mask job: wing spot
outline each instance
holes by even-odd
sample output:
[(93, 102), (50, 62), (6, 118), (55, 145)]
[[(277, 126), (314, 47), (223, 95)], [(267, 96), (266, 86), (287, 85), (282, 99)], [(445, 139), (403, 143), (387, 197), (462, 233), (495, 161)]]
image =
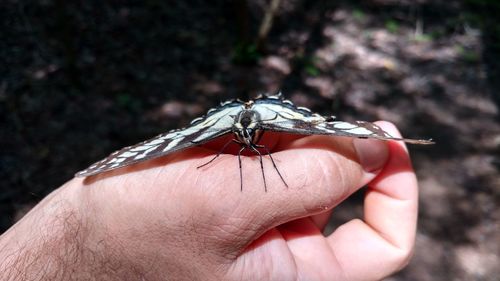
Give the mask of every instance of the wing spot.
[(189, 123), (192, 124), (193, 124), (202, 120), (203, 120), (203, 117), (199, 117), (194, 119)]
[(359, 127), (353, 124), (345, 122), (333, 122), (333, 126), (338, 129), (347, 130), (358, 128), (360, 128)]
[(231, 100), (227, 100), (229, 101), (221, 102), (220, 105), (223, 106), (233, 103), (232, 102), (234, 101)]
[(150, 146), (148, 145), (142, 145), (131, 149), (130, 151), (137, 152), (146, 150), (150, 148)]
[[(119, 163), (123, 162), (126, 158), (114, 158), (110, 160), (105, 164)], [(133, 156), (136, 154), (131, 155)]]
[(152, 139), (154, 140), (144, 143), (144, 145), (152, 146), (150, 145), (157, 145), (163, 143), (164, 141), (160, 139)]
[(373, 132), (365, 128), (361, 127), (355, 127), (357, 128), (350, 129), (345, 131), (345, 132), (354, 134), (359, 135), (372, 135), (373, 133)]
[(304, 107), (297, 107), (297, 109), (302, 110), (307, 112), (311, 112), (312, 111), (308, 108)]
[(179, 139), (172, 140), (163, 150), (163, 152), (165, 152), (176, 146), (179, 142), (183, 140), (185, 138), (177, 138)]

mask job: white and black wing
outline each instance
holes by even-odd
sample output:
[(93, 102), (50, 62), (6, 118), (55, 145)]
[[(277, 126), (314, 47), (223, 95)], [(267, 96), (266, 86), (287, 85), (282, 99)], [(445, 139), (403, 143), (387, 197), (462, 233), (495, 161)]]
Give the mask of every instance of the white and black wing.
[(116, 169), (136, 163), (151, 159), (160, 157), (180, 150), (199, 145), (231, 132), (231, 128), (234, 122), (234, 117), (241, 109), (242, 102), (238, 101), (230, 101), (222, 104), (218, 107), (208, 111), (207, 115), (193, 120), (189, 126), (185, 128), (171, 131), (157, 136), (150, 139), (114, 152), (104, 159), (95, 163), (86, 169), (77, 173), (75, 176), (81, 177), (85, 177)]
[(244, 110), (254, 111), (258, 117), (258, 129), (265, 131), (286, 132), (295, 134), (312, 135), (327, 135), (364, 138), (372, 138), (384, 140), (399, 140), (415, 144), (432, 144), (432, 140), (421, 140), (398, 138), (392, 136), (373, 123), (362, 121), (349, 122), (341, 121), (336, 121), (334, 117), (325, 117), (311, 112), (308, 108), (297, 107), (291, 102), (279, 96), (263, 96), (246, 103), (236, 100), (225, 102), (216, 108), (209, 110), (205, 116), (193, 120), (188, 127), (182, 129), (170, 131), (135, 145), (127, 147), (113, 153), (106, 158), (77, 173), (76, 176), (84, 177), (116, 169), (136, 163), (163, 156), (180, 150), (199, 145), (232, 132), (235, 124), (235, 117)]
[(312, 113), (309, 109), (301, 107), (297, 107), (290, 101), (282, 99), (280, 96), (270, 96), (268, 97), (262, 97), (256, 100), (254, 109), (259, 113), (261, 120), (260, 125), (260, 129), (265, 131), (286, 132), (295, 134), (310, 135), (329, 135), (350, 137), (363, 138), (372, 138), (384, 140), (396, 140), (414, 144), (432, 144), (432, 140), (422, 140), (401, 138), (393, 137), (375, 124), (363, 121), (348, 122), (342, 121), (336, 121), (334, 117), (324, 117), (316, 113)]

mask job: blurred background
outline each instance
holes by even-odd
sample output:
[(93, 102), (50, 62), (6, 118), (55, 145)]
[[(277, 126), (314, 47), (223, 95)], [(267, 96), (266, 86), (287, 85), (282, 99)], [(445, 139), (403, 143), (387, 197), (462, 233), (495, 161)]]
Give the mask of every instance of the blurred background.
[[(220, 102), (232, 98), (248, 99), (262, 92), (275, 93), (280, 90), (295, 103), (326, 115), (335, 115), (342, 120), (393, 121), (407, 137), (431, 137), (438, 143), (434, 146), (410, 147), (421, 185), (419, 228), (415, 255), (408, 268), (387, 280), (500, 280), (500, 114), (500, 2), (495, 0), (432, 1), (422, 0), (310, 1), (301, 0), (167, 1), (122, 1), (4, 0), (0, 6), (0, 234), (47, 194), (71, 178), (73, 174), (117, 149), (184, 125)], [(362, 214), (362, 190), (337, 208), (327, 233), (343, 222)]]

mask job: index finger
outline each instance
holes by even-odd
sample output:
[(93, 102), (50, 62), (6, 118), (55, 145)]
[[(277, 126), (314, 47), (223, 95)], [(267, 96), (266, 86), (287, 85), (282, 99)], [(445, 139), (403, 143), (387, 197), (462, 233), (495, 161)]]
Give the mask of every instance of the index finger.
[[(390, 141), (389, 146), (390, 156), (386, 165), (376, 179), (369, 183), (364, 205), (364, 221), (354, 220), (347, 223), (336, 230), (328, 239), (331, 246), (343, 270), (350, 280), (381, 279), (400, 269), (406, 265), (412, 254), (415, 239), (418, 207), (418, 189), (416, 177), (412, 168), (408, 152), (403, 142)], [(378, 125), (395, 137), (401, 135), (392, 124), (385, 122), (379, 122)]]
[[(416, 177), (412, 167), (410, 158), (406, 146), (402, 143), (392, 142), (389, 144), (392, 157), (390, 157), (389, 162), (382, 172), (369, 186), (365, 199), (364, 220), (373, 228), (383, 236), (388, 242), (401, 249), (408, 251), (412, 249), (414, 242), (416, 230), (418, 207), (418, 185)], [(385, 129), (390, 133), (396, 135), (400, 135), (396, 128), (391, 123), (384, 123)]]

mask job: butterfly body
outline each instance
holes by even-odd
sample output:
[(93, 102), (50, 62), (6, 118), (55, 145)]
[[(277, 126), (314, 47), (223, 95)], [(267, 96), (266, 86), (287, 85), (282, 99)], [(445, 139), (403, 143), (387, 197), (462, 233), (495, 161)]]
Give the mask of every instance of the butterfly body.
[[(258, 144), (263, 133), (267, 131), (280, 132), (303, 135), (328, 135), (361, 138), (373, 138), (383, 140), (398, 140), (416, 144), (432, 144), (432, 140), (421, 140), (397, 138), (392, 136), (373, 123), (362, 121), (349, 122), (338, 121), (332, 116), (326, 117), (312, 112), (307, 108), (295, 106), (291, 101), (285, 99), (280, 95), (269, 96), (261, 95), (255, 99), (245, 102), (238, 100), (234, 100), (223, 102), (217, 107), (209, 110), (206, 115), (195, 119), (185, 128), (170, 131), (135, 145), (124, 148), (111, 154), (106, 158), (77, 173), (76, 176), (84, 177), (101, 173), (162, 156), (205, 143), (216, 138), (232, 133), (236, 137), (231, 141), (238, 143), (241, 147), (238, 154), (241, 175), (241, 162), (240, 155), (243, 150), (248, 149), (259, 155), (265, 184), (264, 170), (262, 164), (262, 155), (257, 148), (262, 148), (271, 159), (276, 170), (285, 183), (279, 172), (270, 153), (266, 147)], [(202, 166), (211, 162), (220, 155), (229, 143), (227, 143), (212, 160)]]
[(239, 141), (247, 146), (251, 146), (253, 143), (257, 143), (259, 139), (262, 134), (262, 132), (258, 127), (260, 119), (259, 113), (253, 110), (249, 109), (243, 109), (235, 118), (235, 122), (232, 128), (232, 131), (237, 139)]

